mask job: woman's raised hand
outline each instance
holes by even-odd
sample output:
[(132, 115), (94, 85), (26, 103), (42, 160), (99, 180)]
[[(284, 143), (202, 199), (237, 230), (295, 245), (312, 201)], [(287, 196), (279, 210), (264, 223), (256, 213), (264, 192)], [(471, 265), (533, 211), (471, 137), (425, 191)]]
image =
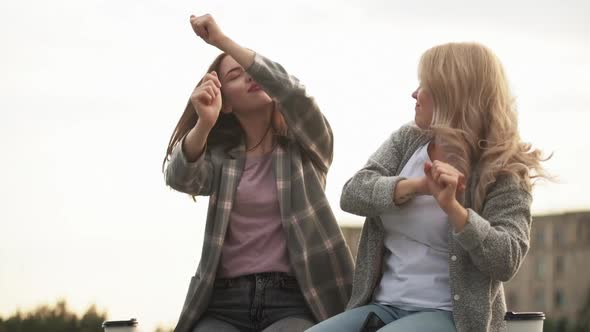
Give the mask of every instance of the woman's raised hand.
[(196, 86), (191, 95), (190, 99), (195, 109), (201, 123), (211, 129), (216, 122), (222, 107), (221, 86), (217, 73), (215, 71), (206, 74), (203, 78), (200, 84)]
[(212, 16), (208, 14), (200, 16), (190, 15), (190, 21), (191, 25), (195, 33), (203, 40), (207, 43), (220, 49), (220, 44), (226, 37)]

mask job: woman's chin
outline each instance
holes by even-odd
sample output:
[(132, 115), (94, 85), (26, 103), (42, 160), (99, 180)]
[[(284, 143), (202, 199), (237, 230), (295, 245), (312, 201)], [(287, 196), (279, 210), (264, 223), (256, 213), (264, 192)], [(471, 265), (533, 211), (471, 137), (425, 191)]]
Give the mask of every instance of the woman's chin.
[(255, 102), (251, 103), (248, 103), (248, 105), (243, 105), (243, 107), (238, 108), (234, 108), (234, 112), (241, 114), (251, 114), (259, 112), (262, 112), (269, 109), (272, 105), (273, 100), (269, 98), (268, 100), (259, 100)]

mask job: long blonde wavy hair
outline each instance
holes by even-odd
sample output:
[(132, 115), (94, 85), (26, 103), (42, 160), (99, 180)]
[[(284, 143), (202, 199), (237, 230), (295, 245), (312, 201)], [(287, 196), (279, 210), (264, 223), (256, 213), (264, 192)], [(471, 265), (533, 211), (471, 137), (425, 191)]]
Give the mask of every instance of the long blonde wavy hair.
[(479, 176), (472, 203), (476, 210), (481, 210), (488, 187), (495, 182), (498, 175), (505, 174), (514, 177), (525, 190), (532, 191), (533, 178), (548, 178), (541, 162), (546, 160), (539, 149), (533, 148), (531, 144), (522, 142), (519, 133), (514, 99), (510, 91), (503, 67), (498, 59), (490, 49), (478, 43), (449, 43), (428, 49), (420, 59), (418, 74), (422, 88), (431, 94), (434, 104), (434, 113), (430, 129), (437, 143), (441, 144), (449, 162), (468, 177), (473, 171), (472, 167), (477, 167)]

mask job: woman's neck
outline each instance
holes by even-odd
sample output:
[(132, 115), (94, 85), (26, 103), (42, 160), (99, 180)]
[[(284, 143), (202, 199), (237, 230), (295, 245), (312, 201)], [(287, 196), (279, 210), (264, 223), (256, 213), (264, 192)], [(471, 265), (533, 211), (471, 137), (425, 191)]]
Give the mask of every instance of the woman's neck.
[(271, 151), (273, 147), (274, 141), (271, 125), (272, 106), (267, 109), (253, 112), (247, 115), (236, 115), (245, 133), (247, 155), (260, 155)]

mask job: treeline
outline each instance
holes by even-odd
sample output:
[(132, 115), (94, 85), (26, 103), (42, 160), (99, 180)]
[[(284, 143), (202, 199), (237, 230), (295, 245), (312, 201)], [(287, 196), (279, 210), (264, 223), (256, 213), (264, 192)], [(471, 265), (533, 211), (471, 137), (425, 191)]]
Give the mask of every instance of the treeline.
[[(14, 314), (7, 318), (0, 317), (0, 332), (103, 332), (102, 323), (108, 319), (106, 311), (99, 311), (94, 304), (88, 308), (85, 313), (79, 316), (68, 308), (65, 300), (60, 300), (54, 306), (44, 305), (39, 306), (29, 312), (24, 313), (19, 310)], [(155, 332), (170, 332), (173, 330), (159, 327)]]

